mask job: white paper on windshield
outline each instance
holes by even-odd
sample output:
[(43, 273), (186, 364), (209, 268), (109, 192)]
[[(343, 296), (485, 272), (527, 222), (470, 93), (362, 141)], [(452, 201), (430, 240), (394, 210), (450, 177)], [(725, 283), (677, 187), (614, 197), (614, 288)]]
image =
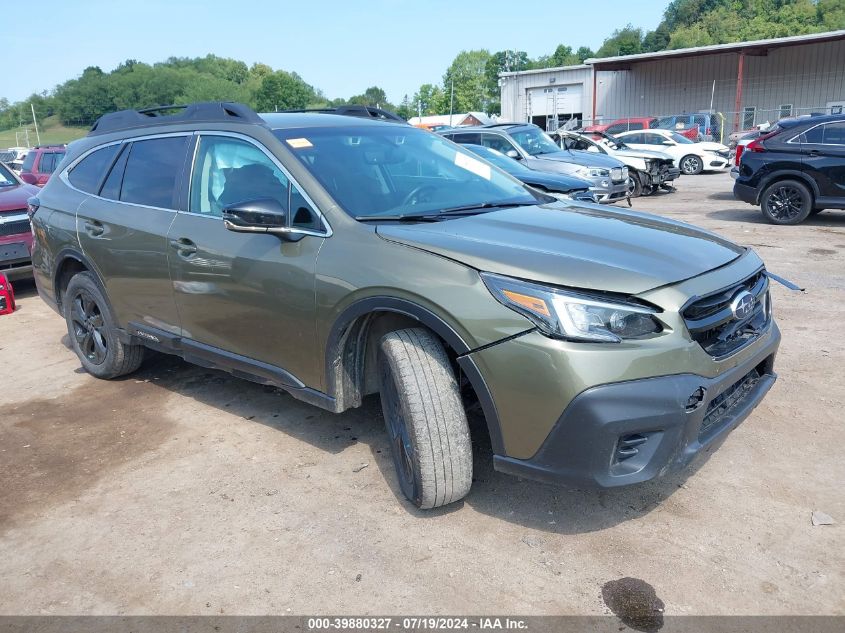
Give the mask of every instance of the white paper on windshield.
[(490, 166), (476, 159), (461, 153), (456, 153), (454, 161), (456, 165), (473, 173), (487, 180), (491, 180), (491, 170)]

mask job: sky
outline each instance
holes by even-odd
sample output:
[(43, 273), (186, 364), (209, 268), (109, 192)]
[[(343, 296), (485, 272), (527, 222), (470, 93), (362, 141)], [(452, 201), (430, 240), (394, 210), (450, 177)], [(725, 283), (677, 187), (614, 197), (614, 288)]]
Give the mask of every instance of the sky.
[(391, 102), (399, 104), (406, 93), (411, 97), (422, 83), (440, 83), (447, 67), (461, 50), (485, 48), (492, 52), (509, 49), (526, 51), (531, 58), (552, 53), (558, 44), (597, 49), (608, 35), (629, 23), (649, 30), (656, 27), (669, 0), (604, 0), (595, 4), (587, 0), (512, 0), (452, 1), (365, 0), (361, 2), (329, 0), (248, 0), (143, 0), (40, 0), (37, 13), (18, 24), (4, 16), (4, 48), (17, 54), (5, 58), (0, 79), (0, 96), (15, 102), (79, 76), (87, 66), (98, 66), (107, 73), (127, 58), (154, 64), (171, 56), (196, 57), (210, 53), (251, 63), (262, 62), (276, 69), (295, 71), (329, 98), (350, 97), (374, 85), (384, 88)]

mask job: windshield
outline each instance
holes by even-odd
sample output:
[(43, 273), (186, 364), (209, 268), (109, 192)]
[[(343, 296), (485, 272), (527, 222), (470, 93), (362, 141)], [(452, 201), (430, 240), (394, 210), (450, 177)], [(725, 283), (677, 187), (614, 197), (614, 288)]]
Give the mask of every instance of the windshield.
[(504, 204), (536, 204), (539, 200), (522, 183), (440, 136), (414, 128), (390, 125), (273, 130), (275, 134), (315, 177), (347, 213), (356, 217), (432, 214), (457, 207), (494, 206)]
[(0, 164), (0, 187), (12, 186), (19, 184), (15, 178), (4, 165)]
[(538, 128), (529, 128), (529, 129), (510, 133), (510, 136), (529, 154), (533, 156), (558, 152), (562, 151), (548, 135), (543, 132)]
[(693, 141), (686, 137), (676, 132), (670, 132), (669, 135), (672, 140), (679, 144), (693, 144)]

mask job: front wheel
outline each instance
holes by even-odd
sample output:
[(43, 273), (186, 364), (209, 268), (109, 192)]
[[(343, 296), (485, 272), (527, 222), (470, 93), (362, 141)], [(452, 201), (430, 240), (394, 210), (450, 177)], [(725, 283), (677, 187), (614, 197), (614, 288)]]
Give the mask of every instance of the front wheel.
[(803, 221), (810, 215), (813, 205), (812, 193), (803, 183), (793, 180), (783, 180), (773, 184), (766, 188), (761, 197), (761, 208), (764, 215), (771, 223), (782, 225), (794, 225)]
[(627, 184), (627, 191), (628, 197), (633, 198), (640, 197), (643, 193), (643, 185), (638, 173), (629, 171), (629, 174)]
[(118, 337), (115, 320), (104, 294), (96, 280), (90, 272), (84, 272), (76, 275), (71, 279), (63, 296), (63, 308), (72, 347), (86, 371), (99, 378), (109, 379), (133, 372), (139, 367), (143, 359), (144, 346), (123, 344)]
[(682, 158), (679, 165), (682, 172), (687, 175), (695, 175), (700, 174), (703, 170), (703, 161), (699, 156), (693, 155), (687, 155)]
[(420, 509), (429, 509), (445, 505), (463, 498), (469, 491), (472, 481), (472, 449), (468, 425), (455, 376), (443, 346), (433, 334), (423, 328), (411, 328), (388, 333), (381, 339), (378, 358), (379, 385), (383, 412), (398, 480), (402, 493)]

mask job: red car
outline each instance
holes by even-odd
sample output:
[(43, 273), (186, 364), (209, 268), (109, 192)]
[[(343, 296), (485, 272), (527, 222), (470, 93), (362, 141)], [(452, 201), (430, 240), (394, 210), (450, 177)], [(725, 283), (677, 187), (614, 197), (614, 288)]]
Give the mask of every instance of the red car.
[(45, 185), (53, 172), (54, 172), (65, 155), (66, 149), (66, 145), (49, 145), (45, 146), (37, 146), (28, 152), (23, 162), (20, 175), (21, 180), (29, 184), (41, 187)]
[[(589, 126), (584, 128), (584, 132), (603, 132), (607, 134), (614, 135), (625, 131), (658, 128), (663, 127), (658, 124), (658, 119), (654, 117), (636, 117), (632, 118), (619, 119), (607, 124)], [(695, 142), (699, 140), (699, 131), (697, 127), (693, 126), (686, 129), (677, 129), (674, 127), (665, 127), (662, 129), (671, 129)]]
[(37, 187), (23, 182), (8, 168), (0, 162), (0, 270), (11, 281), (32, 276), (31, 254), (32, 236), (27, 208), (27, 200), (40, 192)]

